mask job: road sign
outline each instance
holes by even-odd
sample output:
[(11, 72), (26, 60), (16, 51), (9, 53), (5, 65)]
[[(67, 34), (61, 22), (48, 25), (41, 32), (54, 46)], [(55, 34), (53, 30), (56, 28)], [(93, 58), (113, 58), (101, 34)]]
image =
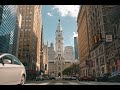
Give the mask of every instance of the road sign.
[(112, 35), (106, 35), (106, 42), (112, 42)]

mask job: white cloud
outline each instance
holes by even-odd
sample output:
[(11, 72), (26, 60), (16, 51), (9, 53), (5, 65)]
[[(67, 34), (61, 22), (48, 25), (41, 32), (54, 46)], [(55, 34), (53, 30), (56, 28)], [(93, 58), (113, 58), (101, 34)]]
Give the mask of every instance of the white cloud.
[(56, 9), (58, 13), (62, 16), (68, 16), (77, 18), (77, 17), (79, 10), (79, 5), (54, 5), (53, 10), (55, 10)]
[(53, 16), (52, 13), (48, 12), (47, 15), (49, 16)]
[(79, 36), (78, 35), (78, 33), (74, 32), (73, 31), (72, 38)]

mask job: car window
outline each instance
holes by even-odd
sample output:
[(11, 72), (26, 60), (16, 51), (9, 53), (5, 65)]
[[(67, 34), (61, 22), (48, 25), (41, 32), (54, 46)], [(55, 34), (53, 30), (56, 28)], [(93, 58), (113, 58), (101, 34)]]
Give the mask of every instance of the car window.
[(6, 55), (1, 58), (2, 60), (7, 59), (11, 60), (11, 65), (13, 63), (12, 56), (10, 55)]
[(0, 63), (2, 63), (2, 58), (0, 58)]
[(21, 63), (18, 58), (17, 58), (13, 56), (12, 55), (13, 60), (13, 64), (21, 65)]

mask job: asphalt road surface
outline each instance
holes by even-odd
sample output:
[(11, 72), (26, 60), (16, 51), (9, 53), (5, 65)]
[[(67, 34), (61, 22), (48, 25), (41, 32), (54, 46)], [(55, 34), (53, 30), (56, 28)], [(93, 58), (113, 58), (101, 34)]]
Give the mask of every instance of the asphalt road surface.
[(42, 81), (32, 81), (26, 82), (25, 86), (26, 85), (120, 85), (120, 83), (112, 82), (99, 82), (89, 81), (85, 81), (71, 80), (46, 80)]

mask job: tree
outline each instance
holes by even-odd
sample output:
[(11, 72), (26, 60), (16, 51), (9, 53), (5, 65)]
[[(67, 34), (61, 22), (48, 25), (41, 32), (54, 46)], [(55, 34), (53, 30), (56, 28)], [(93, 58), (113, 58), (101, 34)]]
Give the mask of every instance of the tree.
[(79, 73), (79, 64), (72, 64), (71, 66), (63, 70), (63, 75), (69, 75), (67, 76), (72, 75), (74, 74), (75, 75)]

